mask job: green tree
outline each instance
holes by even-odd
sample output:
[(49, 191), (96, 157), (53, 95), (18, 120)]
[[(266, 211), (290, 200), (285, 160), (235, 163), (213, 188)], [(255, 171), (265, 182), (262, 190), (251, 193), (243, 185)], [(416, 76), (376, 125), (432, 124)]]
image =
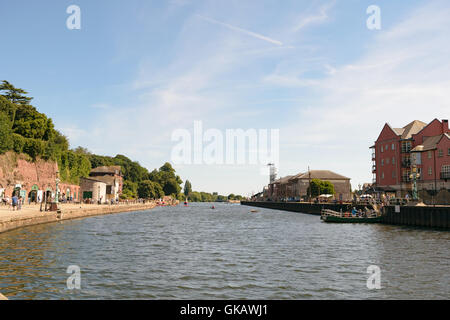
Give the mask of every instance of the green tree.
[(0, 83), (0, 91), (3, 91), (2, 96), (3, 96), (10, 101), (15, 104), (29, 104), (30, 102), (33, 98), (24, 96), (29, 93), (22, 89), (14, 87), (12, 84), (5, 80), (3, 80), (1, 85)]
[(321, 184), (321, 194), (329, 194), (333, 195), (335, 194), (334, 185), (329, 181), (322, 181)]
[(162, 197), (164, 195), (160, 186), (156, 183), (152, 181), (148, 180), (144, 180), (144, 181), (139, 182), (137, 191), (140, 198), (149, 199), (153, 198), (154, 199)]
[(321, 191), (321, 180), (319, 179), (312, 179), (309, 187), (308, 188), (308, 195), (309, 193), (312, 198), (319, 196)]
[(9, 116), (5, 113), (1, 111), (0, 112), (0, 154), (12, 149), (13, 145), (12, 134), (10, 120)]
[(192, 191), (192, 186), (189, 180), (186, 180), (184, 187), (184, 194), (187, 198), (189, 195)]
[(17, 106), (4, 97), (0, 95), (0, 112), (4, 112), (9, 118), (10, 122), (10, 128), (12, 128), (15, 117)]

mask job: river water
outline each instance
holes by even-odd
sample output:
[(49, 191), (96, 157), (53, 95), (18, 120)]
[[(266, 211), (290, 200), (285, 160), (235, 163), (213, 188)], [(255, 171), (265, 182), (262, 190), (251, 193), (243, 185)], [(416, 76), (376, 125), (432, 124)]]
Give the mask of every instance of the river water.
[[(210, 208), (211, 204), (191, 204), (187, 207), (160, 207), (144, 212), (125, 213), (30, 227), (0, 234), (0, 292), (12, 299), (450, 299), (449, 273), (450, 269), (450, 232), (381, 225), (325, 224), (316, 216), (259, 208), (257, 213), (250, 212), (254, 208), (232, 204), (215, 204), (216, 210)], [(373, 264), (380, 268), (381, 289), (369, 289), (367, 268)], [(68, 266), (80, 267), (80, 289), (69, 290), (67, 286)]]

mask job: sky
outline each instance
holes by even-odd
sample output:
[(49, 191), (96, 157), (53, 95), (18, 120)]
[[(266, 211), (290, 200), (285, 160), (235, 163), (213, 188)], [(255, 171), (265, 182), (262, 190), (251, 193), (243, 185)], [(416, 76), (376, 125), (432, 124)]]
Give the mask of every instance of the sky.
[[(97, 154), (110, 155), (123, 154), (152, 170), (171, 160), (175, 143), (171, 135), (181, 128), (193, 132), (194, 121), (201, 121), (204, 130), (217, 129), (225, 135), (227, 129), (279, 130), (279, 151), (278, 176), (285, 176), (313, 170), (331, 170), (350, 178), (353, 188), (372, 180), (370, 148), (386, 122), (395, 127), (402, 127), (414, 120), (448, 119), (450, 107), (450, 3), (445, 0), (362, 0), (284, 1), (252, 0), (131, 0), (127, 1), (111, 0), (57, 0), (31, 1), (0, 1), (0, 26), (3, 31), (0, 54), (0, 77), (29, 92), (37, 109), (54, 119), (56, 128), (69, 138), (72, 147), (82, 146)], [(248, 195), (258, 192), (268, 183), (269, 177), (261, 172), (261, 165), (215, 164), (173, 164), (181, 178), (192, 182), (193, 190)], [(81, 29), (68, 30), (66, 22), (70, 15), (66, 10), (71, 4), (80, 7)], [(381, 28), (377, 30), (367, 28), (367, 8), (372, 5), (380, 7)]]

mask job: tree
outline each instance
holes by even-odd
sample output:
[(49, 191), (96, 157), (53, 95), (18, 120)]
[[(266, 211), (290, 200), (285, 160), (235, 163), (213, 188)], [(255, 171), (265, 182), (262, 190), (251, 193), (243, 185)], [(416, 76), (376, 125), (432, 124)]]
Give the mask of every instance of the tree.
[(310, 185), (310, 187), (308, 187), (308, 195), (309, 193), (311, 197), (316, 197), (320, 195), (321, 189), (321, 180), (317, 179), (312, 179)]
[(184, 187), (184, 194), (187, 198), (189, 195), (192, 191), (192, 186), (189, 180), (186, 180)]
[(335, 194), (334, 185), (329, 181), (323, 181), (319, 179), (312, 179), (311, 182), (310, 186), (308, 189), (308, 193), (309, 193), (311, 189), (311, 197), (316, 197), (322, 194), (329, 194), (333, 195)]
[(12, 103), (7, 99), (4, 97), (0, 95), (0, 112), (4, 112), (9, 118), (10, 122), (10, 128), (12, 128), (15, 117), (17, 106)]
[(144, 181), (139, 182), (137, 191), (140, 198), (149, 199), (154, 198), (152, 199), (160, 198), (164, 196), (163, 190), (162, 190), (160, 185), (156, 183), (149, 180), (144, 180)]
[(5, 113), (0, 111), (0, 154), (5, 152), (11, 149), (13, 145), (12, 134), (9, 116)]
[(329, 181), (322, 181), (321, 186), (321, 194), (329, 194), (333, 195), (335, 194), (334, 185)]
[(3, 96), (11, 102), (15, 104), (29, 104), (33, 98), (31, 97), (26, 97), (25, 95), (29, 93), (24, 90), (19, 88), (14, 87), (12, 84), (5, 80), (3, 80), (1, 85), (0, 83), (0, 91), (4, 91), (5, 92), (1, 95)]

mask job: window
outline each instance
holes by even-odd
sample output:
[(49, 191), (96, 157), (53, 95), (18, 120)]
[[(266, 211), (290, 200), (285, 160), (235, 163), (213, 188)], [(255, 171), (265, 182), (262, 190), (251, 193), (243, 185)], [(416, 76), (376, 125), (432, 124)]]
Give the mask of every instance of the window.
[(381, 146), (381, 152), (383, 152), (383, 146)]
[(432, 151), (428, 151), (428, 159), (431, 159), (432, 157)]
[(395, 146), (393, 142), (391, 148), (393, 150), (395, 150)]
[(382, 172), (381, 178), (384, 179), (384, 172)]
[(396, 171), (394, 171), (396, 170), (392, 171), (392, 178), (395, 178), (396, 176)]
[(392, 159), (392, 163), (394, 166), (395, 162), (395, 157), (393, 157)]
[(384, 166), (384, 159), (382, 159), (381, 162), (381, 166)]
[(432, 167), (429, 167), (428, 170), (428, 174), (431, 175), (432, 175)]
[(388, 157), (386, 160), (386, 164), (389, 164), (390, 159)]
[(406, 153), (410, 152), (411, 148), (411, 142), (409, 141), (404, 141), (403, 143), (402, 141), (401, 147), (401, 151), (402, 153)]
[(388, 145), (386, 145), (385, 148), (386, 151), (388, 151)]
[(450, 165), (443, 165), (441, 169), (441, 179), (450, 179)]
[(440, 149), (438, 151), (438, 157), (443, 157), (443, 151), (444, 150)]
[(450, 157), (450, 148), (448, 148), (448, 154)]

